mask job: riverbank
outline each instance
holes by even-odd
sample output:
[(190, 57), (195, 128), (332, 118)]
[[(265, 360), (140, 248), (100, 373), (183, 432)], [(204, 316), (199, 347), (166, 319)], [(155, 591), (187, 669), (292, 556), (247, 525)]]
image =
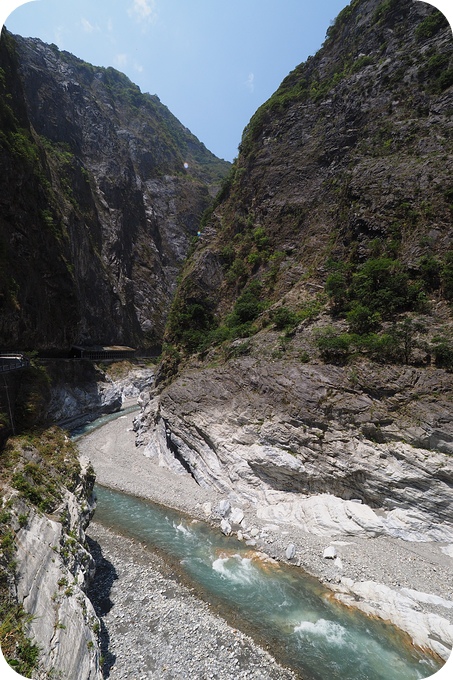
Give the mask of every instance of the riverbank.
[[(293, 524), (264, 522), (257, 517), (254, 507), (243, 504), (244, 516), (241, 525), (245, 534), (252, 536), (258, 550), (263, 550), (273, 557), (284, 561), (289, 544), (294, 544), (294, 556), (291, 560), (332, 588), (340, 599), (363, 610), (391, 621), (408, 632), (419, 645), (428, 648), (446, 658), (453, 642), (453, 588), (452, 557), (444, 552), (448, 546), (433, 542), (410, 542), (388, 537), (336, 536), (331, 538), (308, 533)], [(224, 498), (213, 490), (201, 488), (189, 475), (179, 475), (156, 465), (135, 446), (135, 437), (132, 427), (133, 414), (122, 416), (83, 438), (79, 444), (82, 453), (90, 458), (95, 469), (98, 483), (178, 509), (200, 519), (207, 519), (209, 507), (216, 508)], [(333, 548), (336, 554), (335, 560), (324, 557), (326, 548)]]
[(90, 549), (95, 558), (97, 567), (96, 576), (89, 593), (102, 624), (101, 635), (101, 650), (104, 660), (104, 674), (111, 680), (210, 680), (296, 680), (296, 675), (276, 663), (273, 657), (247, 636), (230, 626), (216, 614), (186, 586), (180, 583), (163, 560), (136, 541), (119, 535), (93, 521), (88, 532)]

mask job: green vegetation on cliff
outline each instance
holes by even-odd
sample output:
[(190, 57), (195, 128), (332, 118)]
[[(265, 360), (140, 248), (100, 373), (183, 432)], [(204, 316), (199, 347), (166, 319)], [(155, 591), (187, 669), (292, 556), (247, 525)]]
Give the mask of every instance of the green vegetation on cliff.
[(68, 349), (72, 343), (124, 344), (148, 349), (160, 344), (175, 281), (203, 213), (231, 165), (217, 158), (171, 114), (156, 96), (144, 94), (126, 76), (111, 68), (97, 68), (38, 40), (13, 36), (3, 29), (0, 44), (0, 193), (4, 196), (0, 210), (0, 344), (3, 349)]
[(386, 363), (407, 363), (453, 369), (452, 269), (453, 249), (450, 226), (453, 212), (451, 178), (451, 142), (448, 130), (453, 80), (453, 45), (450, 26), (437, 9), (407, 0), (354, 0), (337, 16), (320, 51), (289, 74), (275, 94), (256, 112), (244, 132), (239, 155), (213, 206), (202, 221), (203, 234), (183, 271), (165, 335), (172, 361), (163, 363), (162, 374), (176, 370), (175, 358), (183, 362), (198, 352), (198, 359), (219, 360), (237, 351), (237, 339), (256, 335), (254, 342), (240, 345), (247, 352), (274, 343), (274, 355), (345, 364), (359, 357)]
[[(9, 439), (5, 447), (0, 453), (0, 481), (1, 495), (0, 518), (0, 644), (5, 658), (14, 670), (25, 677), (31, 677), (32, 672), (38, 665), (40, 650), (27, 636), (27, 627), (31, 620), (15, 597), (16, 559), (16, 534), (27, 526), (29, 514), (32, 510), (42, 513), (51, 513), (68, 528), (68, 519), (63, 498), (67, 489), (74, 491), (81, 482), (80, 474), (81, 470), (76, 447), (63, 431), (56, 427), (28, 432)], [(94, 478), (94, 474), (86, 480), (86, 494), (90, 493)], [(67, 550), (67, 546), (61, 546), (60, 551)]]

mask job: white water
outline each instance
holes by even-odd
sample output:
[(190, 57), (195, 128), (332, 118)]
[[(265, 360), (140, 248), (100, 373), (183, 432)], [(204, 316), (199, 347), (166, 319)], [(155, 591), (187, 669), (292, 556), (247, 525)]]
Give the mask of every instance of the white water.
[(327, 590), (299, 569), (263, 562), (259, 556), (231, 537), (227, 538), (201, 522), (192, 523), (177, 512), (119, 492), (98, 487), (98, 506), (95, 517), (97, 521), (129, 535), (170, 556), (173, 564), (176, 559), (185, 575), (208, 598), (223, 607), (227, 617), (235, 612), (235, 626), (240, 619), (244, 624), (245, 631), (266, 639), (270, 650), (280, 661), (292, 667), (306, 680), (417, 680), (431, 676), (439, 667), (434, 661), (415, 650), (393, 626), (368, 618), (360, 612), (346, 608), (331, 599)]

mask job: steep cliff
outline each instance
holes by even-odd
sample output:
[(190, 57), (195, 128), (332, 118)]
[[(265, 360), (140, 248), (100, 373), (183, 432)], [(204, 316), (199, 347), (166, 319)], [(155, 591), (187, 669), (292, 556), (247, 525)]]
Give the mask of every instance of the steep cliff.
[[(451, 413), (453, 355), (451, 310), (453, 271), (451, 116), (453, 100), (453, 45), (451, 31), (444, 17), (429, 5), (409, 0), (354, 0), (336, 19), (320, 52), (292, 72), (246, 127), (239, 156), (206, 223), (198, 246), (186, 264), (166, 331), (167, 348), (156, 380), (161, 387), (144, 412), (138, 438), (162, 464), (188, 468), (201, 484), (208, 484), (263, 505), (268, 516), (304, 523), (313, 531), (386, 533), (416, 540), (453, 540), (448, 506), (453, 482), (452, 452), (453, 420)], [(313, 495), (328, 528), (309, 524)], [(351, 499), (373, 508), (366, 521)], [(327, 510), (325, 494), (338, 499), (335, 511)]]
[(177, 275), (198, 227), (200, 216), (211, 202), (218, 183), (230, 166), (216, 157), (183, 126), (156, 97), (143, 94), (125, 76), (111, 68), (97, 68), (40, 41), (15, 37), (3, 31), (0, 43), (0, 217), (1, 298), (0, 343), (4, 348), (65, 348), (73, 342), (118, 342), (145, 347), (160, 344), (168, 308), (175, 289)]
[(13, 668), (27, 677), (69, 677), (82, 680), (97, 680), (101, 678), (98, 637), (100, 625), (91, 603), (85, 593), (89, 578), (94, 574), (94, 562), (85, 545), (85, 530), (94, 509), (92, 493), (94, 480), (93, 470), (87, 461), (79, 461), (75, 447), (60, 430), (54, 428), (32, 435), (25, 435), (10, 439), (2, 454), (0, 534), (1, 542), (0, 575), (1, 644), (3, 653)]
[[(451, 160), (450, 122), (453, 78), (453, 48), (451, 30), (443, 16), (428, 5), (408, 0), (403, 2), (354, 1), (339, 15), (319, 53), (297, 68), (284, 80), (280, 88), (257, 112), (243, 133), (241, 152), (203, 234), (202, 243), (187, 265), (167, 331), (168, 340), (190, 351), (232, 336), (242, 336), (274, 321), (281, 329), (326, 308), (327, 301), (337, 318), (353, 311), (348, 324), (359, 331), (377, 330), (381, 321), (396, 319), (397, 313), (427, 309), (435, 315), (437, 303), (449, 319), (449, 311), (442, 302), (452, 299)], [(283, 306), (294, 315), (276, 309)], [(427, 298), (436, 298), (431, 308)]]

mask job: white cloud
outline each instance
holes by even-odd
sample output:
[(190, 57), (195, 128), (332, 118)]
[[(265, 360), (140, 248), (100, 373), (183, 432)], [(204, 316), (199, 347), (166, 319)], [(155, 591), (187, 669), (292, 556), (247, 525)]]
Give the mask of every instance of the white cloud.
[(134, 69), (139, 73), (143, 73), (144, 71), (144, 67), (140, 64), (138, 62), (134, 62)]
[(248, 76), (246, 81), (245, 82), (246, 87), (247, 87), (252, 94), (254, 91), (254, 77), (255, 79), (254, 73), (250, 72)]
[(81, 22), (83, 30), (87, 33), (91, 33), (94, 31), (94, 27), (87, 19), (83, 18), (82, 17)]
[(129, 15), (134, 18), (139, 22), (145, 21), (149, 23), (153, 22), (157, 19), (156, 0), (133, 0), (133, 4), (128, 11)]
[(127, 66), (128, 62), (128, 55), (124, 53), (122, 53), (115, 55), (114, 62), (119, 68), (123, 68)]
[(56, 26), (54, 30), (55, 42), (60, 49), (64, 49), (65, 42), (64, 39), (64, 27), (62, 26)]

